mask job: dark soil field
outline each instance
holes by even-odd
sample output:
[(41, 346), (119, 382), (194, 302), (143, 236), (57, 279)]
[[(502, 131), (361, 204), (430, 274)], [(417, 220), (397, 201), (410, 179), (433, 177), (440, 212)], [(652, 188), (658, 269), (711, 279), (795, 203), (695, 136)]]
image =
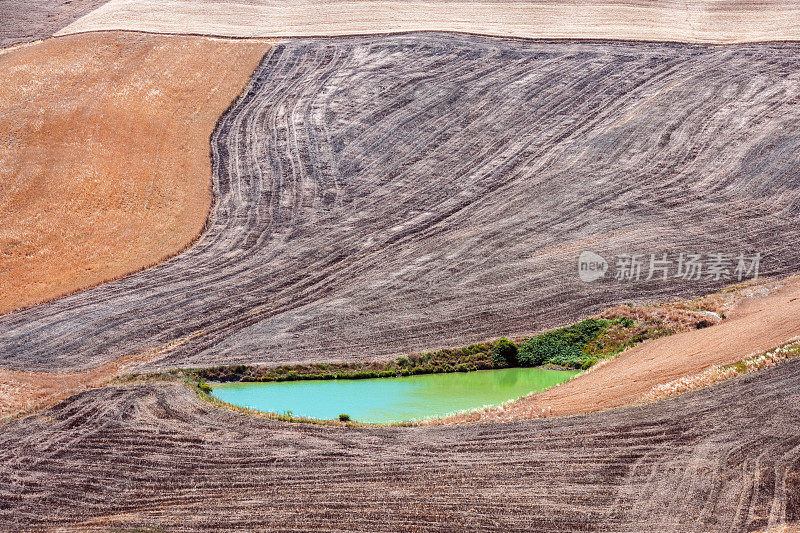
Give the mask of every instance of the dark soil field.
[(51, 36), (66, 26), (104, 4), (108, 0), (1, 0), (0, 5), (0, 49), (17, 44), (43, 39)]
[(577, 278), (576, 259), (582, 250), (591, 249), (610, 259), (622, 253), (762, 252), (761, 275), (795, 272), (798, 262), (799, 213), (800, 75), (796, 67), (800, 46), (788, 43), (722, 47), (616, 42), (533, 42), (438, 34), (290, 41), (267, 53), (244, 95), (221, 119), (212, 140), (215, 200), (210, 227), (195, 246), (174, 260), (127, 278), (0, 318), (0, 363), (9, 370), (70, 371), (85, 369), (182, 338), (151, 367), (239, 363), (281, 363), (375, 358), (559, 326), (615, 303), (704, 294), (730, 281), (668, 279), (646, 282), (601, 281), (586, 285)]
[(275, 422), (210, 407), (182, 385), (160, 384), (104, 388), (82, 393), (38, 414), (6, 424), (0, 434), (0, 529), (108, 530), (113, 528), (179, 531), (198, 529), (372, 531), (651, 531), (666, 532), (789, 531), (777, 526), (800, 522), (800, 361), (796, 361), (658, 404), (585, 416), (491, 424), (423, 428), (361, 429)]

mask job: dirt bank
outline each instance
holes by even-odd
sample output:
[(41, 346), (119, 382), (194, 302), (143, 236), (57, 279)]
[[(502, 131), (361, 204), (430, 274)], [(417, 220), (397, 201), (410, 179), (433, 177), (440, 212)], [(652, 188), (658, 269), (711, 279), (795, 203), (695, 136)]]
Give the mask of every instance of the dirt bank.
[(779, 289), (767, 295), (742, 299), (729, 318), (716, 326), (682, 333), (648, 342), (624, 352), (616, 359), (599, 366), (588, 373), (546, 392), (534, 395), (503, 408), (451, 418), (447, 421), (484, 420), (498, 420), (578, 414), (628, 405), (639, 401), (656, 386), (667, 383), (681, 377), (695, 375), (713, 365), (722, 365), (737, 362), (749, 356), (782, 345), (800, 335), (800, 279), (794, 277)]

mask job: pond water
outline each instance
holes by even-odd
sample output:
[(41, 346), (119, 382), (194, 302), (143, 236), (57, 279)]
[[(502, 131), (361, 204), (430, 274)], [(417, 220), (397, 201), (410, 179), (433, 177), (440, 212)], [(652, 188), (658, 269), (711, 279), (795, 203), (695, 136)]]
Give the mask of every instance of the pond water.
[(336, 419), (340, 413), (348, 413), (353, 421), (369, 423), (398, 422), (437, 417), (456, 412), (500, 403), (546, 389), (569, 379), (579, 372), (532, 368), (513, 368), (508, 369), (421, 375), (404, 377), (348, 380), (320, 380), (250, 383), (230, 383), (212, 384), (212, 395), (231, 404), (268, 412), (321, 419)]

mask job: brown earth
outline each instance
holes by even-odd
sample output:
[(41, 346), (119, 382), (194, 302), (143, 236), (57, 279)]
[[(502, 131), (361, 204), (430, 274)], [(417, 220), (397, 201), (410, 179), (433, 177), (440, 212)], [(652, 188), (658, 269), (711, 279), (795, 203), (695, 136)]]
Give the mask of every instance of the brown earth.
[(337, 0), (331, 1), (309, 0), (112, 0), (64, 29), (61, 34), (100, 30), (127, 29), (167, 33), (191, 33), (247, 37), (332, 36), (417, 31), (449, 31), (531, 38), (564, 38), (621, 39), (721, 43), (785, 40), (800, 39), (800, 6), (795, 2), (784, 0), (731, 1), (725, 0), (550, 0), (458, 1), (436, 0)]
[(235, 41), (186, 36), (159, 36), (114, 32), (56, 38), (19, 48), (0, 55), (0, 313), (52, 299), (148, 267), (184, 249), (204, 228), (211, 199), (211, 165), (208, 142), (218, 117), (237, 96), (268, 47), (265, 42)]
[[(416, 346), (547, 327), (628, 299), (657, 300), (718, 289), (714, 281), (582, 285), (575, 277), (575, 254), (589, 244), (609, 258), (626, 250), (764, 250), (766, 274), (795, 272), (798, 203), (796, 181), (796, 46), (705, 48), (617, 43), (515, 43), (437, 35), (292, 43), (273, 48), (246, 92), (214, 133), (216, 215), (208, 233), (182, 257), (137, 275), (0, 318), (0, 358), (8, 371), (51, 370), (61, 375), (8, 375), (45, 402), (93, 384), (94, 371), (152, 344), (195, 335), (147, 359), (158, 367), (248, 360), (274, 362), (302, 358), (372, 358)], [(41, 412), (3, 424), (0, 434), (0, 530), (144, 528), (201, 529), (487, 530), (716, 531), (773, 529), (800, 520), (798, 445), (800, 361), (665, 402), (574, 417), (438, 427), (361, 428), (282, 424), (214, 408), (177, 383), (107, 386), (76, 394)], [(797, 325), (778, 312), (797, 315), (796, 301), (788, 294), (731, 315), (729, 333), (776, 340)], [(723, 325), (701, 330), (684, 350), (694, 350)], [(470, 153), (471, 174), (455, 164)], [(520, 138), (547, 144), (518, 147)], [(759, 329), (744, 326), (759, 316)], [(674, 359), (668, 372), (687, 363)], [(513, 89), (520, 79), (529, 93)], [(742, 338), (722, 335), (718, 343)]]
[(640, 401), (656, 386), (668, 383), (678, 378), (697, 374), (711, 366), (735, 363), (755, 354), (780, 346), (800, 336), (800, 278), (793, 277), (780, 288), (766, 295), (742, 299), (726, 320), (712, 327), (690, 331), (654, 340), (625, 351), (617, 358), (549, 391), (533, 395), (503, 407), (449, 418), (445, 422), (485, 420), (501, 420), (578, 414), (623, 406)]
[(115, 378), (128, 372), (132, 367), (158, 356), (189, 339), (180, 339), (163, 346), (121, 358), (86, 371), (76, 372), (22, 372), (0, 369), (0, 424), (9, 420), (35, 412), (77, 393), (105, 385)]
[(57, 400), (65, 398), (80, 391), (96, 387), (102, 384), (114, 375), (114, 370), (110, 369), (110, 365), (104, 365), (90, 371), (67, 373), (15, 372), (0, 369), (0, 420), (16, 416), (22, 412), (31, 412)]

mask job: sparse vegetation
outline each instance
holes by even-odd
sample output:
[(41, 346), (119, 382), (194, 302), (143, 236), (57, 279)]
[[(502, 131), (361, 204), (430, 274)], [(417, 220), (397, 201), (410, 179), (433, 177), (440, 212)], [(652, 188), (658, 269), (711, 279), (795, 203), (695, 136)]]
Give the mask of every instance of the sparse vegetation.
[(800, 341), (795, 340), (782, 346), (728, 365), (713, 365), (697, 375), (685, 376), (667, 383), (656, 386), (642, 399), (646, 402), (660, 400), (686, 392), (695, 390), (733, 378), (742, 374), (775, 366), (787, 360), (800, 356)]
[(202, 392), (206, 394), (210, 394), (213, 390), (211, 386), (206, 383), (204, 379), (199, 379), (197, 383), (197, 388)]
[(285, 365), (271, 368), (246, 365), (226, 365), (196, 370), (197, 374), (207, 380), (222, 381), (264, 382), (304, 380), (352, 379), (391, 377), (438, 373), (462, 372), (498, 368), (493, 362), (493, 351), (497, 343), (480, 343), (458, 348), (450, 348), (399, 357), (393, 361), (352, 362), (348, 363), (316, 363), (308, 365)]
[(628, 316), (610, 318), (591, 318), (570, 326), (549, 331), (530, 338), (517, 339), (521, 344), (504, 337), (493, 342), (480, 343), (458, 348), (449, 348), (397, 357), (394, 361), (379, 362), (317, 363), (306, 365), (286, 365), (275, 367), (259, 367), (248, 365), (222, 365), (193, 371), (203, 379), (217, 381), (272, 382), (303, 380), (353, 379), (393, 377), (437, 373), (462, 372), (503, 368), (548, 365), (574, 369), (586, 369), (599, 360), (614, 356), (624, 349), (647, 340), (670, 334), (672, 330), (664, 324), (652, 320), (641, 324)]

